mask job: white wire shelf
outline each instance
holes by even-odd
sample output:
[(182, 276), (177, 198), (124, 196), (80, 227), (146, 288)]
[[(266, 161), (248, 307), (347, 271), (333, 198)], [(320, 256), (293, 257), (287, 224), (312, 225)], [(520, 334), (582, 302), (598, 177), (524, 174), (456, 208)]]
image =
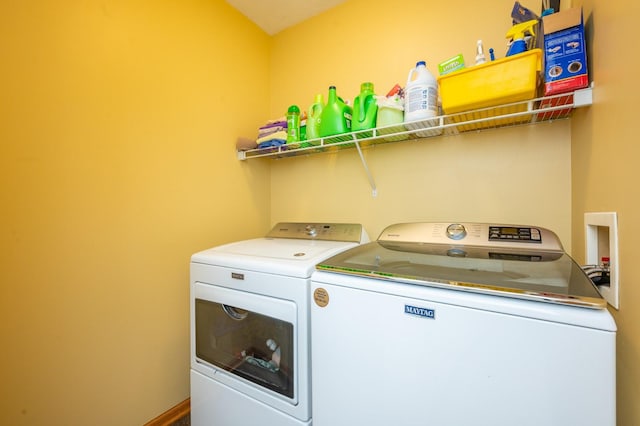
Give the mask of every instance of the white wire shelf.
[(260, 148), (237, 152), (238, 160), (258, 158), (280, 158), (314, 154), (354, 148), (359, 149), (379, 144), (454, 135), (470, 132), (550, 121), (569, 118), (574, 108), (592, 105), (592, 88), (587, 88), (572, 92), (487, 108), (440, 116), (424, 120), (364, 130), (274, 147)]

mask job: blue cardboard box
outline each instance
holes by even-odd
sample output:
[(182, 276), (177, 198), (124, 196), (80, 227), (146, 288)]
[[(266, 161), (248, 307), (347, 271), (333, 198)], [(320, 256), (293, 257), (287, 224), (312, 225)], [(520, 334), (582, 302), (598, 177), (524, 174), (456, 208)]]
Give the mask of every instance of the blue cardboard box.
[(582, 9), (577, 7), (543, 17), (544, 41), (544, 94), (549, 95), (570, 92), (588, 86), (589, 82), (587, 67), (587, 56)]

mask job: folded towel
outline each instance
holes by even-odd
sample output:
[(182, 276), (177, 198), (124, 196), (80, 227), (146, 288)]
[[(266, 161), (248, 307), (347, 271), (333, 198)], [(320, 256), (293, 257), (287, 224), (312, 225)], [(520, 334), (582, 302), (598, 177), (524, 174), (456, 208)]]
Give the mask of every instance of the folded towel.
[(267, 129), (277, 127), (285, 127), (286, 129), (287, 124), (286, 119), (282, 118), (284, 119), (273, 120), (268, 122), (264, 125), (259, 128), (260, 129)]
[(270, 141), (270, 140), (279, 139), (284, 139), (286, 142), (287, 136), (287, 132), (285, 131), (280, 131), (268, 135), (263, 137), (258, 138), (256, 142), (259, 144)]
[(253, 149), (257, 147), (257, 145), (256, 141), (245, 137), (238, 137), (236, 143), (236, 150), (241, 151)]
[(258, 131), (258, 137), (263, 137), (279, 131), (286, 130), (287, 130), (287, 126), (286, 125), (284, 126), (276, 126), (268, 128), (260, 128)]
[(268, 141), (264, 142), (258, 144), (258, 148), (276, 147), (279, 146), (286, 144), (286, 140), (282, 139), (273, 139)]

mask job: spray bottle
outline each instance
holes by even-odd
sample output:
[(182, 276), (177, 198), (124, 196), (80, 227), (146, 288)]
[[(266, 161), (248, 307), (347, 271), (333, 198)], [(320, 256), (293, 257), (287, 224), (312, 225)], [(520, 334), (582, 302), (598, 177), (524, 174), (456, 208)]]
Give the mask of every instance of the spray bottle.
[(534, 19), (512, 26), (507, 33), (506, 36), (507, 39), (513, 40), (506, 54), (507, 57), (520, 53), (527, 51), (527, 45), (524, 39), (525, 38), (525, 34), (529, 33), (531, 36), (535, 36), (534, 28), (538, 21)]
[(486, 57), (485, 57), (483, 45), (482, 40), (477, 40), (475, 63), (477, 65), (479, 65), (486, 62)]

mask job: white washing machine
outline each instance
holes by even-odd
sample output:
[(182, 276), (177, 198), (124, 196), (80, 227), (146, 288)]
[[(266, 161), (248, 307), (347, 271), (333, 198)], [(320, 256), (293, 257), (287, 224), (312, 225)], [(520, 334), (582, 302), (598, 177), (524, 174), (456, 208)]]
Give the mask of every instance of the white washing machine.
[(615, 361), (616, 325), (598, 291), (579, 266), (564, 251), (556, 235), (541, 227), (461, 223), (415, 223), (393, 225), (384, 230), (378, 240), (352, 249), (321, 262), (312, 277), (311, 323), (312, 327), (312, 398), (314, 426), (378, 425), (497, 426), (616, 426), (616, 374)]
[(191, 424), (195, 426), (245, 426), (249, 425), (296, 426), (311, 424), (309, 323), (310, 277), (318, 262), (369, 240), (362, 226), (357, 224), (313, 223), (278, 223), (266, 237), (231, 243), (194, 254), (191, 259), (190, 281), (191, 301)]

